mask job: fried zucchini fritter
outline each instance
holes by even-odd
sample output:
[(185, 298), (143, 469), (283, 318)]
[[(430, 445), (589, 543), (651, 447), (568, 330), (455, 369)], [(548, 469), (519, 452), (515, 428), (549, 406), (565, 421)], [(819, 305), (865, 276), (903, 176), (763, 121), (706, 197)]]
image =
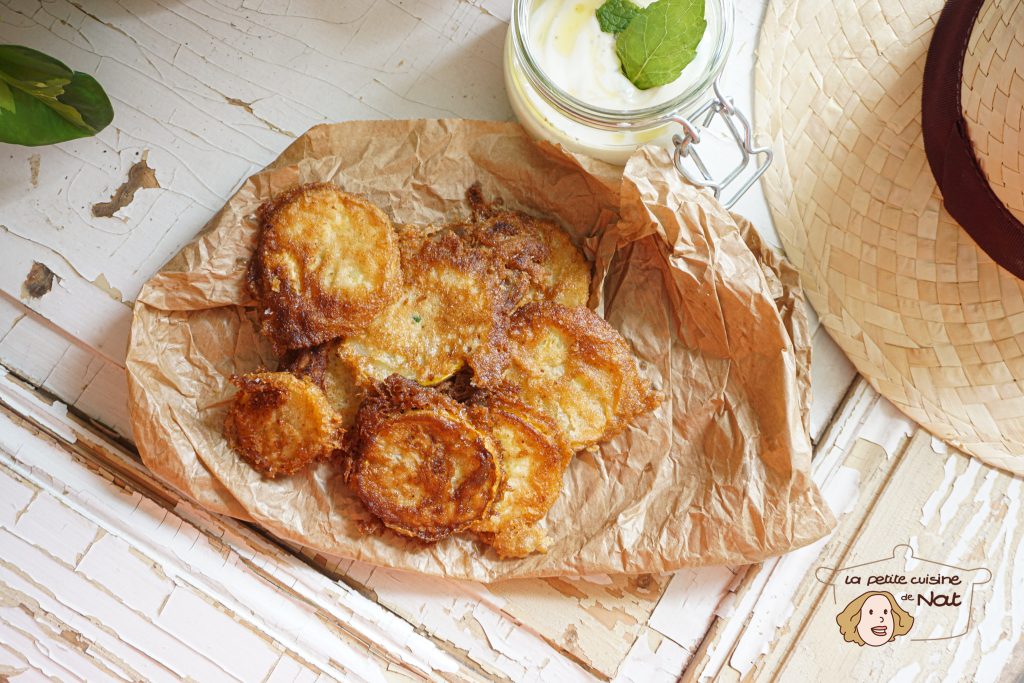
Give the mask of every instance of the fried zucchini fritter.
[(630, 420), (655, 408), (662, 399), (641, 376), (628, 344), (617, 331), (590, 309), (583, 307), (570, 308), (551, 302), (532, 302), (513, 313), (508, 335), (508, 362), (501, 379), (518, 389), (523, 402), (549, 416), (557, 423), (573, 451), (589, 447), (611, 438), (623, 430)]
[(349, 428), (353, 423), (362, 398), (362, 389), (357, 385), (350, 364), (340, 355), (340, 341), (333, 341), (310, 349), (304, 349), (292, 352), (283, 359), (281, 368), (297, 376), (307, 378), (322, 389), (331, 407), (338, 416), (342, 427)]
[(285, 372), (262, 372), (232, 377), (232, 381), (238, 388), (224, 423), (224, 433), (232, 447), (254, 468), (269, 478), (293, 474), (312, 462), (327, 457), (340, 446), (343, 430), (338, 415), (333, 411), (321, 389), (310, 381)]
[(479, 377), (493, 377), (496, 360), (511, 304), (483, 256), (470, 248), (454, 233), (445, 233), (425, 241), (406, 273), (406, 288), (402, 295), (378, 315), (365, 330), (346, 339), (342, 345), (342, 353), (353, 366), (357, 383), (367, 387), (396, 373), (426, 386), (436, 385), (452, 375), (468, 363)]
[(551, 541), (537, 522), (543, 519), (560, 494), (563, 474), (573, 454), (556, 425), (551, 419), (529, 408), (517, 400), (488, 391), (474, 397), (474, 417), (477, 424), (484, 426), (500, 450), (504, 477), (504, 486), (490, 514), (470, 527), (479, 533), (481, 540), (492, 546), (501, 557), (523, 557), (535, 551), (546, 551)]
[(367, 201), (344, 192), (330, 182), (299, 186), (264, 204), (259, 211), (261, 230), (258, 247), (250, 263), (248, 279), (251, 292), (260, 303), (260, 331), (270, 339), (279, 353), (289, 349), (309, 347), (359, 331), (396, 296), (401, 282), (400, 256), (396, 237), (390, 221), (383, 211)]
[(549, 255), (542, 265), (541, 271), (534, 281), (535, 285), (528, 294), (527, 299), (534, 301), (552, 301), (568, 307), (585, 306), (588, 300), (591, 281), (591, 265), (576, 246), (572, 242), (568, 234), (561, 228), (552, 222), (533, 218), (532, 227), (534, 232), (544, 243), (547, 248)]
[(472, 424), (464, 407), (438, 391), (421, 387), (401, 377), (393, 376), (370, 391), (358, 414), (348, 449), (351, 456), (347, 474), (348, 483), (367, 508), (387, 526), (399, 533), (426, 541), (435, 541), (460, 530), (489, 514), (502, 482), (501, 463), (494, 444)]
[(572, 241), (568, 233), (552, 221), (541, 219), (519, 211), (510, 210), (495, 202), (489, 203), (484, 200), (479, 184), (475, 184), (467, 192), (467, 199), (473, 214), (472, 220), (454, 228), (474, 244), (489, 250), (494, 258), (523, 283), (522, 302), (549, 300), (567, 306), (584, 306), (588, 300), (591, 280), (591, 265)]

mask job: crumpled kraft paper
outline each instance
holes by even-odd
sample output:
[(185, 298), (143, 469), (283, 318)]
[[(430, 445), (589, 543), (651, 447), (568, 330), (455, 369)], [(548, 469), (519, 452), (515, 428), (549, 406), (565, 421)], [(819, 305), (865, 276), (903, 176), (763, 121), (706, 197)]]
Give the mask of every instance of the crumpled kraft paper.
[[(128, 362), (133, 429), (145, 463), (160, 476), (211, 509), (255, 520), (278, 536), (333, 555), (430, 574), (487, 581), (515, 577), (570, 574), (663, 572), (686, 566), (751, 563), (818, 540), (835, 524), (809, 474), (811, 446), (808, 435), (810, 341), (795, 270), (761, 243), (754, 229), (678, 176), (665, 149), (643, 147), (622, 170), (532, 140), (516, 124), (454, 120), (354, 122), (317, 126), (295, 141), (270, 168), (248, 179), (198, 236), (145, 285), (136, 304)], [(269, 344), (256, 333), (254, 304), (244, 286), (244, 274), (258, 232), (253, 213), (262, 201), (297, 183), (325, 180), (367, 197), (400, 222), (423, 224), (466, 215), (465, 189), (480, 180), (486, 197), (500, 197), (511, 207), (557, 218), (585, 247), (597, 270), (590, 302), (631, 342), (647, 373), (667, 397), (662, 407), (595, 452), (577, 454), (565, 475), (562, 495), (546, 518), (554, 543), (547, 553), (504, 561), (466, 535), (427, 545), (388, 532), (366, 535), (359, 528), (369, 517), (330, 462), (284, 480), (265, 480), (235, 455), (222, 436), (222, 421), (233, 393), (229, 375), (277, 366)]]

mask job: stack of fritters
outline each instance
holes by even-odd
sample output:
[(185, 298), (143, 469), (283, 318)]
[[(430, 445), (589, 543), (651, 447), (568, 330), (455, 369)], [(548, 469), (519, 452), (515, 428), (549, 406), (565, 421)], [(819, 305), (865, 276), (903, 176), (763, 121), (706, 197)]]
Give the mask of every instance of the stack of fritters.
[(288, 191), (260, 208), (261, 235), (249, 269), (249, 287), (259, 304), (260, 328), (281, 356), (279, 372), (261, 372), (232, 378), (239, 388), (225, 421), (224, 433), (240, 456), (268, 478), (294, 474), (312, 462), (333, 457), (356, 495), (390, 530), (431, 542), (457, 532), (471, 531), (505, 558), (547, 549), (550, 541), (540, 524), (560, 493), (562, 476), (575, 451), (592, 447), (620, 433), (632, 419), (655, 408), (660, 398), (639, 372), (630, 348), (618, 332), (585, 306), (590, 286), (590, 265), (565, 232), (553, 223), (485, 202), (476, 185), (466, 193), (472, 218), (444, 225), (394, 227), (379, 208), (330, 184), (313, 184)]

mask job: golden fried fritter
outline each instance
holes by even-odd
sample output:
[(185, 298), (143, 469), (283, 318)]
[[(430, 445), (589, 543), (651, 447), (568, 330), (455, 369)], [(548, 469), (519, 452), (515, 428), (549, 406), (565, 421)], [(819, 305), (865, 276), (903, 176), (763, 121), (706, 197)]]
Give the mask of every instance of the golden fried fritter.
[(467, 247), (459, 237), (450, 232), (425, 241), (406, 273), (406, 287), (402, 296), (382, 311), (365, 330), (346, 339), (342, 345), (342, 353), (354, 367), (357, 384), (368, 386), (393, 374), (413, 379), (423, 385), (435, 385), (454, 374), (468, 362), (479, 377), (493, 377), (496, 359), (511, 304), (481, 254)]
[(533, 219), (532, 226), (534, 232), (544, 243), (547, 248), (549, 255), (543, 263), (540, 273), (535, 280), (535, 286), (527, 295), (528, 300), (536, 301), (549, 300), (568, 307), (585, 306), (588, 300), (591, 281), (591, 265), (563, 229), (550, 221)]
[(550, 302), (535, 302), (523, 306), (513, 314), (508, 334), (508, 363), (501, 375), (504, 381), (519, 389), (519, 397), (527, 404), (554, 419), (574, 451), (595, 445), (620, 433), (630, 420), (653, 409), (660, 401), (660, 397), (640, 374), (628, 344), (617, 331), (590, 309), (583, 307), (570, 308)]
[(560, 494), (563, 474), (572, 456), (572, 452), (553, 421), (512, 398), (488, 391), (474, 397), (474, 420), (486, 429), (500, 450), (505, 484), (490, 514), (469, 528), (480, 533), (481, 540), (494, 547), (501, 557), (522, 557), (536, 551), (546, 551), (551, 541), (537, 522), (543, 519)]
[(416, 258), (423, 247), (431, 238), (446, 230), (446, 226), (435, 224), (420, 225), (410, 224), (396, 224), (395, 229), (400, 253), (403, 273), (415, 268)]
[(261, 230), (258, 247), (250, 263), (248, 276), (250, 290), (260, 303), (260, 324), (262, 333), (270, 339), (279, 353), (287, 349), (310, 347), (360, 330), (396, 296), (401, 281), (400, 258), (396, 237), (389, 218), (370, 202), (346, 193), (329, 182), (296, 187), (260, 207), (259, 216)]
[(264, 475), (271, 478), (293, 474), (312, 462), (327, 457), (340, 446), (343, 433), (339, 418), (331, 408), (322, 390), (309, 380), (296, 377), (286, 372), (263, 372), (231, 377), (238, 389), (224, 423), (224, 433), (232, 447), (251, 465)]
[(452, 227), (474, 244), (489, 250), (493, 258), (511, 272), (509, 277), (520, 279), (524, 286), (521, 296), (523, 302), (550, 300), (566, 306), (586, 305), (591, 281), (591, 265), (563, 229), (551, 221), (534, 217), (522, 212), (507, 209), (497, 202), (489, 203), (484, 200), (479, 184), (475, 184), (467, 192), (467, 199), (473, 214), (472, 221)]
[(493, 443), (471, 423), (464, 407), (437, 391), (421, 387), (401, 377), (393, 376), (370, 391), (358, 414), (348, 449), (351, 456), (347, 474), (348, 482), (365, 506), (387, 526), (399, 533), (428, 541), (436, 541), (471, 524), (489, 514), (502, 481), (501, 464)]
[(281, 369), (300, 377), (305, 377), (322, 389), (332, 409), (337, 413), (341, 426), (347, 429), (352, 425), (362, 399), (362, 389), (357, 385), (350, 364), (340, 355), (340, 341), (332, 341), (310, 349), (304, 349), (292, 352), (282, 359)]

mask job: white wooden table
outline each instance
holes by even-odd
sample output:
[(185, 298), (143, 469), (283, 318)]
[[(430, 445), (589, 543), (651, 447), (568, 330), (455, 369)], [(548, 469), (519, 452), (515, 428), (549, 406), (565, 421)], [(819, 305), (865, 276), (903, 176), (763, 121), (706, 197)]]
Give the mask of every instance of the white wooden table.
[[(583, 680), (664, 681), (713, 678), (767, 680), (1011, 680), (1024, 669), (1024, 560), (1021, 481), (942, 447), (900, 415), (863, 382), (821, 329), (814, 334), (814, 476), (841, 522), (832, 537), (779, 559), (748, 567), (714, 567), (663, 575), (508, 581), (488, 586), (427, 578), (322, 556), (280, 543), (254, 527), (208, 514), (154, 480), (137, 459), (127, 418), (124, 362), (132, 300), (145, 280), (194, 235), (242, 181), (276, 156), (296, 134), (319, 122), (360, 118), (429, 117), (512, 118), (502, 85), (500, 56), (511, 0), (0, 0), (0, 40), (45, 50), (103, 82), (116, 108), (115, 122), (98, 137), (40, 149), (0, 147), (0, 679), (313, 681), (318, 679)], [(847, 645), (836, 635), (835, 612), (813, 570), (878, 559), (898, 543), (912, 543), (917, 555), (952, 564), (989, 567), (994, 579), (976, 592), (969, 633), (944, 643), (900, 641), (878, 650)], [(739, 2), (736, 50), (724, 79), (739, 104), (749, 110), (754, 53), (763, 2)], [(755, 190), (737, 206), (777, 245), (763, 197)]]

